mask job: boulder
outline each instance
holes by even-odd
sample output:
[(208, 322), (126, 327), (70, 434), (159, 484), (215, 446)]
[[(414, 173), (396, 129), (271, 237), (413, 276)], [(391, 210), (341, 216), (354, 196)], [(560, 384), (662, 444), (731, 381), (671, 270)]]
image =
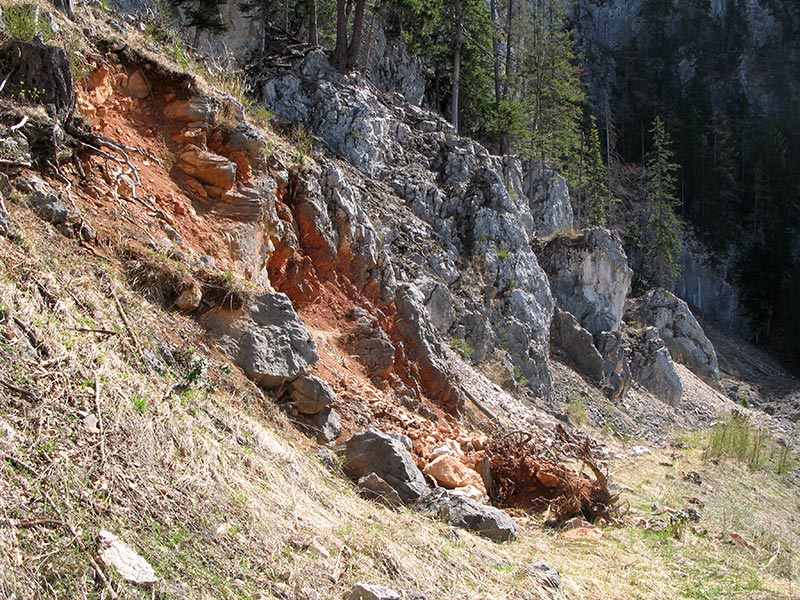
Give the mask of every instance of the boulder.
[(260, 385), (267, 388), (275, 387), (304, 375), (319, 358), (316, 345), (307, 329), (300, 321), (288, 297), (280, 292), (256, 297), (246, 309), (233, 313), (219, 311), (206, 315), (206, 326), (220, 334), (220, 346), (248, 376)]
[(319, 443), (327, 443), (335, 441), (341, 433), (341, 421), (337, 412), (329, 406), (319, 412), (311, 415), (301, 415), (301, 422), (305, 424), (316, 438)]
[(362, 496), (369, 499), (379, 501), (391, 507), (397, 507), (403, 504), (398, 493), (385, 481), (373, 472), (359, 479), (357, 483), (360, 489)]
[(202, 299), (202, 290), (199, 284), (193, 282), (190, 286), (183, 290), (175, 301), (175, 306), (180, 310), (189, 311), (196, 310), (200, 306)]
[(642, 334), (633, 336), (635, 340), (632, 345), (632, 355), (630, 361), (630, 367), (633, 379), (639, 383), (659, 399), (673, 407), (679, 404), (683, 391), (683, 386), (669, 352), (665, 344), (658, 334), (658, 330), (653, 327), (647, 327)]
[(526, 574), (537, 580), (540, 584), (553, 589), (561, 589), (562, 585), (562, 581), (558, 570), (541, 561), (537, 561), (529, 564), (525, 570)]
[(375, 429), (370, 429), (355, 435), (345, 444), (343, 449), (345, 460), (343, 467), (345, 473), (355, 482), (373, 472), (395, 490), (403, 503), (412, 503), (424, 495), (428, 489), (422, 472), (417, 468), (411, 455), (403, 443), (394, 437)]
[(106, 566), (114, 569), (122, 579), (138, 585), (151, 584), (159, 581), (152, 566), (132, 548), (111, 532), (102, 529), (99, 534), (98, 546), (100, 560)]
[(507, 513), (497, 508), (485, 505), (459, 494), (447, 491), (442, 488), (437, 488), (424, 497), (416, 506), (422, 511), (436, 516), (446, 521), (452, 526), (468, 530), (495, 541), (509, 541), (517, 538), (518, 530), (516, 523)]
[(715, 386), (719, 386), (719, 369), (716, 351), (686, 303), (666, 289), (657, 288), (650, 291), (640, 298), (630, 300), (625, 317), (627, 322), (655, 327), (668, 349), (673, 360), (683, 364), (693, 372), (708, 383)]
[(575, 363), (582, 372), (599, 382), (604, 379), (604, 360), (600, 353), (595, 346), (592, 334), (581, 326), (572, 314), (557, 308), (554, 317), (551, 327), (551, 334), (554, 344), (563, 350)]
[(15, 165), (19, 167), (31, 167), (33, 158), (32, 159), (30, 143), (25, 134), (20, 129), (0, 137), (0, 160), (9, 165)]
[(551, 289), (559, 307), (575, 316), (579, 324), (594, 336), (605, 331), (615, 331), (619, 328), (624, 312), (625, 300), (630, 290), (632, 273), (619, 237), (607, 229), (595, 227), (572, 234), (558, 236), (544, 245), (538, 257), (549, 278)]
[(178, 157), (176, 167), (188, 175), (207, 185), (226, 191), (234, 186), (236, 179), (236, 164), (224, 157), (195, 146), (188, 146)]
[(150, 94), (152, 87), (144, 73), (139, 68), (128, 77), (125, 87), (124, 85), (124, 91), (136, 99), (144, 99)]
[(401, 600), (400, 594), (384, 586), (361, 583), (357, 583), (347, 597), (347, 600)]
[(319, 413), (336, 401), (336, 395), (326, 382), (313, 375), (306, 375), (300, 377), (291, 383), (290, 388), (290, 395), (295, 406), (300, 413), (307, 415), (313, 415)]
[(203, 97), (194, 97), (188, 100), (177, 100), (170, 103), (164, 108), (164, 117), (168, 119), (188, 122), (203, 123), (213, 123), (216, 110), (211, 100)]
[(68, 210), (66, 206), (57, 195), (37, 190), (33, 192), (30, 201), (31, 205), (40, 217), (54, 225), (59, 225), (65, 223), (68, 217)]
[(451, 454), (444, 454), (437, 457), (423, 469), (423, 473), (435, 479), (438, 484), (446, 488), (452, 489), (470, 486), (476, 489), (485, 497), (486, 491), (483, 480), (480, 474), (464, 465), (458, 457)]

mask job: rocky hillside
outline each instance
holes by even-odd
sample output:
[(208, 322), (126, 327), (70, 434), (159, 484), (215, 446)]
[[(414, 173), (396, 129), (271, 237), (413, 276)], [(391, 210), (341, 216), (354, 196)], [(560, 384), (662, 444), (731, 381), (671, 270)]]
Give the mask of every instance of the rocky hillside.
[[(706, 554), (691, 557), (693, 579), (713, 578), (702, 557), (732, 551), (723, 594), (753, 589), (789, 598), (797, 574), (796, 535), (767, 530), (770, 514), (796, 524), (790, 506), (797, 439), (796, 382), (782, 372), (784, 394), (762, 398), (781, 419), (736, 406), (746, 384), (755, 390), (762, 372), (727, 369), (734, 351), (721, 360), (686, 303), (663, 289), (630, 300), (631, 270), (619, 237), (605, 228), (574, 230), (568, 190), (558, 173), (492, 155), (435, 114), (376, 88), (364, 75), (336, 73), (319, 50), (303, 50), (255, 68), (258, 101), (245, 95), (236, 75), (206, 76), (178, 50), (157, 53), (146, 24), (82, 7), (72, 22), (46, 5), (5, 4), (0, 119), (6, 132), (0, 148), (0, 319), (2, 499), (0, 590), (8, 597), (467, 598), (690, 597), (666, 555), (652, 555), (661, 572), (636, 562), (636, 574), (615, 590), (596, 571), (604, 552), (634, 543), (694, 539)], [(706, 436), (676, 437), (721, 421), (754, 436), (757, 461), (752, 509), (735, 511), (735, 537), (724, 521), (735, 497), (703, 485), (697, 468), (723, 486), (730, 481), (702, 458)], [(20, 14), (47, 25), (48, 41), (9, 26)], [(669, 491), (653, 491), (650, 469), (668, 469)], [(694, 526), (708, 501), (708, 529)], [(758, 586), (744, 578), (758, 565)]]

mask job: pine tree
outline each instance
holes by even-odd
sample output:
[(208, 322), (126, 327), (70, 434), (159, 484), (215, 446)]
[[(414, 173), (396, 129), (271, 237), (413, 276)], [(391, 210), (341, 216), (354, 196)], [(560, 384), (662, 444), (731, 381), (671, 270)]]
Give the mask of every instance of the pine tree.
[[(521, 43), (521, 68), (517, 76), (517, 93), (527, 115), (523, 135), (517, 138), (514, 145), (519, 154), (526, 158), (537, 161), (561, 171), (565, 171), (577, 162), (580, 149), (580, 125), (582, 117), (582, 107), (586, 97), (581, 79), (574, 42), (566, 28), (566, 15), (554, 0), (541, 0), (531, 10), (530, 27)], [(574, 184), (573, 174), (568, 172), (564, 175)]]
[(657, 282), (660, 287), (664, 287), (669, 280), (679, 275), (680, 269), (681, 238), (680, 233), (682, 222), (675, 212), (679, 203), (675, 193), (677, 164), (672, 162), (673, 155), (670, 138), (660, 117), (656, 116), (651, 129), (653, 147), (647, 158), (647, 165), (645, 175), (648, 209), (647, 229), (650, 237), (648, 256), (656, 260)]
[(200, 36), (203, 31), (216, 34), (226, 31), (227, 27), (222, 18), (219, 7), (226, 0), (178, 0), (177, 4), (186, 6), (185, 10), (185, 14), (187, 21), (186, 26), (195, 28), (195, 33), (193, 43), (195, 50), (198, 45)]
[(573, 186), (578, 210), (583, 222), (590, 226), (608, 226), (610, 206), (613, 202), (607, 186), (607, 168), (603, 162), (596, 117), (589, 115), (581, 135), (581, 145), (580, 160), (577, 166), (577, 184)]

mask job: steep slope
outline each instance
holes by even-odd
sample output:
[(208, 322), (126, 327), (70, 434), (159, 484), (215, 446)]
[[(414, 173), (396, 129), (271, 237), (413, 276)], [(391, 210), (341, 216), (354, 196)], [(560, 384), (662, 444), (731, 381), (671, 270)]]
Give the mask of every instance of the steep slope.
[[(692, 562), (692, 581), (714, 576), (702, 559), (716, 551), (728, 558), (724, 594), (747, 589), (755, 561), (769, 561), (758, 587), (778, 597), (790, 594), (797, 558), (784, 548), (797, 542), (791, 533), (772, 533), (749, 554), (725, 547), (730, 499), (710, 500), (712, 536), (697, 530), (689, 538), (704, 549), (696, 557), (672, 540), (671, 520), (649, 518), (653, 499), (677, 506), (695, 483), (674, 478), (681, 469), (701, 469), (731, 485), (695, 448), (678, 457), (656, 449), (653, 460), (671, 461), (663, 485), (651, 486), (652, 475), (615, 440), (604, 447), (559, 424), (540, 410), (567, 407), (580, 422), (573, 394), (584, 394), (591, 424), (667, 444), (670, 426), (697, 428), (733, 404), (678, 367), (685, 395), (671, 408), (640, 389), (610, 402), (597, 385), (549, 356), (551, 290), (530, 242), (536, 231), (535, 198), (523, 194), (518, 164), (502, 165), (478, 145), (454, 135), (435, 116), (370, 92), (368, 83), (330, 73), (320, 54), (308, 53), (295, 71), (283, 72), (273, 90), (295, 89), (286, 106), (314, 103), (311, 124), (323, 141), (295, 127), (291, 143), (270, 129), (255, 126), (242, 104), (143, 49), (130, 29), (127, 43), (87, 16), (89, 71), (78, 85), (77, 116), (59, 116), (10, 94), (3, 102), (3, 120), (23, 156), (4, 155), (0, 293), (4, 400), (2, 404), (2, 591), (9, 597), (339, 597), (360, 580), (390, 585), (410, 597), (673, 597), (690, 594), (667, 555), (647, 545), (648, 531)], [(403, 508), (393, 510), (359, 498), (338, 470), (338, 458), (297, 433), (289, 422), (322, 441), (344, 441), (367, 427), (378, 427), (423, 470), (445, 455), (455, 456), (479, 487), (488, 460), (497, 502), (510, 498), (521, 540), (501, 546)], [(580, 497), (578, 490), (604, 490), (606, 468), (612, 465), (626, 468), (640, 528), (600, 529), (579, 519), (574, 533), (544, 532), (540, 525), (580, 513), (602, 525), (617, 522), (608, 497)], [(768, 514), (795, 523), (780, 476), (759, 475), (757, 523), (736, 516), (740, 539), (757, 540)], [(106, 562), (104, 529), (121, 536), (153, 565), (158, 582), (137, 588)], [(652, 554), (651, 586), (640, 583), (642, 547)], [(611, 554), (623, 558), (621, 570), (597, 573)], [(36, 132), (62, 126), (65, 136), (45, 140)], [(567, 265), (576, 272), (593, 250), (583, 250)], [(579, 282), (589, 290), (598, 273), (590, 269)], [(524, 508), (549, 509), (545, 517), (532, 517)], [(617, 581), (631, 563), (638, 574)], [(38, 143), (26, 150), (20, 136)]]

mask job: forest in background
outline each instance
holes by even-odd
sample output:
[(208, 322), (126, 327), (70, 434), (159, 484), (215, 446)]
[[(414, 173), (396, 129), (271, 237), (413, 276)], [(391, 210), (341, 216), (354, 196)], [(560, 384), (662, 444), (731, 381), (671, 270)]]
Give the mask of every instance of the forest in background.
[[(364, 0), (243, 0), (238, 6), (263, 29), (262, 49), (274, 39), (293, 39), (328, 48), (333, 65), (344, 72), (356, 69), (371, 31), (364, 23), (379, 14), (389, 35), (403, 38), (426, 78), (425, 105), (442, 113), (463, 134), (479, 140), (494, 152), (544, 164), (562, 173), (569, 182), (577, 226), (604, 225), (618, 229), (632, 259), (638, 292), (659, 284), (669, 287), (676, 280), (680, 254), (680, 231), (685, 223), (723, 260), (731, 256), (734, 262), (734, 275), (756, 342), (770, 349), (792, 368), (800, 368), (800, 320), (794, 318), (793, 306), (800, 293), (800, 167), (800, 11), (788, 1), (768, 0), (696, 0), (643, 0), (632, 4), (635, 14), (616, 36), (601, 35), (598, 18), (613, 19), (613, 0), (387, 0), (371, 2)], [(222, 0), (180, 0), (185, 25), (196, 40), (200, 32), (219, 33), (225, 28), (219, 13)], [(772, 17), (765, 33), (763, 23), (755, 22), (756, 9)]]

